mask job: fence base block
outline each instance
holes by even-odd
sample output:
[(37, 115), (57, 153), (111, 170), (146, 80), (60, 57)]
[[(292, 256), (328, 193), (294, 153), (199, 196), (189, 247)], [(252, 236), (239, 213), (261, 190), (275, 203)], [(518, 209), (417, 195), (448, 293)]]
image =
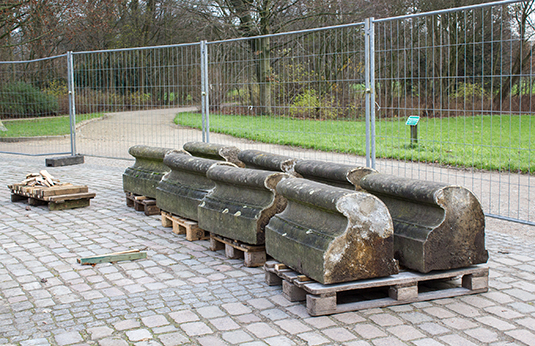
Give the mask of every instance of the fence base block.
[(72, 165), (83, 164), (84, 162), (84, 156), (82, 155), (75, 155), (73, 156), (57, 157), (45, 159), (45, 165), (48, 167), (55, 167)]

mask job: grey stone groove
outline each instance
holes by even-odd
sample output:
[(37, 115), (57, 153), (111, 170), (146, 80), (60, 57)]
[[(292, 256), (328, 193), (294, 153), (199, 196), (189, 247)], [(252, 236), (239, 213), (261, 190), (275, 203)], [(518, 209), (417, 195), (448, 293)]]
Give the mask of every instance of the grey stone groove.
[[(46, 207), (28, 207), (23, 202), (12, 203), (6, 185), (21, 181), (27, 173), (44, 169), (44, 159), (0, 154), (0, 344), (29, 346), (42, 345), (288, 345), (535, 345), (535, 240), (507, 235), (504, 226), (488, 229), (486, 241), (490, 257), (490, 289), (488, 293), (319, 317), (309, 317), (303, 303), (291, 303), (283, 298), (280, 286), (266, 286), (262, 269), (243, 267), (243, 261), (225, 258), (223, 251), (210, 252), (208, 241), (187, 242), (184, 237), (162, 227), (158, 216), (147, 216), (126, 206), (120, 176), (132, 162), (89, 158), (84, 165), (45, 168), (63, 182), (88, 185), (97, 195), (86, 208), (50, 212)], [(145, 247), (148, 254), (147, 259), (81, 267), (75, 258)]]

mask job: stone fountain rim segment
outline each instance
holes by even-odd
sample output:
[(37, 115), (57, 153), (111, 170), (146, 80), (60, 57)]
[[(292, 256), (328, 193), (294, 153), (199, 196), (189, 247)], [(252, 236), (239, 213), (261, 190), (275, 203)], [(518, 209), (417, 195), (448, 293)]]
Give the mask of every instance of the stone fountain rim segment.
[[(393, 224), (386, 206), (380, 199), (366, 192), (341, 188), (305, 179), (296, 178), (282, 181), (277, 185), (277, 191), (288, 200), (288, 205), (302, 206), (298, 209), (289, 209), (275, 216), (266, 229), (266, 237), (271, 240), (266, 243), (266, 249), (268, 253), (295, 270), (304, 274), (319, 282), (329, 284), (357, 280), (366, 278), (387, 276), (398, 272), (397, 264), (394, 258), (393, 235), (394, 235)], [(301, 207), (312, 208), (312, 216), (321, 213), (340, 215), (332, 222), (322, 226), (327, 228), (326, 232), (322, 231), (321, 226), (314, 228), (314, 217), (303, 224), (293, 218), (299, 214)], [(290, 249), (296, 246), (295, 251), (309, 254), (309, 261), (314, 259), (321, 262), (311, 266), (307, 261), (302, 262), (299, 255), (292, 255), (279, 246), (286, 241)], [(308, 244), (302, 240), (313, 235), (317, 236), (320, 243), (314, 241)], [(345, 264), (351, 266), (341, 272), (339, 266)], [(349, 276), (344, 279), (338, 277), (343, 271)], [(359, 249), (358, 256), (348, 255)], [(366, 261), (365, 257), (376, 254)]]
[[(414, 199), (415, 201), (444, 207), (444, 205), (439, 202), (443, 194), (445, 189), (461, 189), (466, 191), (469, 193), (481, 204), (479, 198), (469, 189), (461, 185), (449, 184), (424, 180), (409, 178), (404, 178), (394, 175), (379, 173), (371, 173), (358, 179), (353, 179), (356, 188), (359, 188), (374, 192), (382, 195), (397, 196), (403, 199), (408, 198)], [(397, 181), (401, 182), (404, 180), (420, 185), (414, 190), (421, 193), (410, 193), (412, 192), (409, 187), (404, 187), (396, 191), (388, 186), (369, 181), (376, 179), (387, 179), (391, 181)], [(431, 194), (426, 194), (424, 189), (434, 189), (435, 191)]]
[(245, 167), (245, 164), (238, 159), (238, 155), (241, 150), (235, 146), (223, 145), (224, 144), (211, 143), (192, 141), (193, 142), (188, 142), (183, 145), (183, 149), (189, 153), (194, 156), (217, 160), (220, 161), (225, 161), (233, 163), (237, 166), (243, 168)]
[[(199, 173), (206, 175), (207, 171), (214, 165), (221, 165), (230, 166), (240, 168), (233, 163), (221, 161), (216, 160), (202, 157), (197, 157), (190, 154), (186, 152), (187, 156), (177, 154), (173, 153), (168, 153), (164, 158), (164, 164), (172, 170), (174, 169), (184, 171)], [(198, 164), (187, 164), (194, 162)]]
[(157, 147), (144, 145), (134, 145), (128, 149), (129, 154), (135, 158), (152, 159), (159, 159), (163, 160), (166, 154), (173, 152), (181, 152), (184, 154), (190, 154), (185, 151), (180, 149), (168, 148)]
[[(284, 177), (292, 177), (283, 172), (276, 172), (245, 168), (233, 167), (221, 165), (210, 167), (206, 174), (208, 178), (215, 182), (221, 182), (227, 184), (234, 184), (246, 186), (266, 188), (274, 192), (278, 181), (274, 183), (272, 178), (279, 176)], [(219, 170), (227, 171), (229, 170), (237, 169), (235, 173), (244, 179), (238, 183), (227, 175), (220, 175)]]
[(306, 178), (312, 176), (317, 179), (322, 180), (339, 182), (344, 188), (362, 190), (362, 188), (355, 183), (360, 181), (364, 176), (378, 172), (374, 169), (362, 166), (346, 164), (341, 164), (324, 161), (314, 160), (300, 160), (295, 163), (294, 171)]
[(238, 153), (238, 159), (245, 163), (246, 167), (250, 166), (255, 167), (259, 167), (263, 169), (274, 171), (287, 172), (293, 172), (295, 165), (299, 160), (299, 159), (293, 157), (271, 153), (253, 149), (243, 150)]

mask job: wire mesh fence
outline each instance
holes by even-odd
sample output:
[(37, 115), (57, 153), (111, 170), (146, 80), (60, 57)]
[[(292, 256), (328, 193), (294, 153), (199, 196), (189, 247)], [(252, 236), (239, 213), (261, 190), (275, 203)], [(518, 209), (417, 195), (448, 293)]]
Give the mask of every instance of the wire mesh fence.
[[(67, 88), (67, 60), (66, 55), (54, 57), (30, 61), (16, 62), (0, 62), (0, 152), (11, 153), (21, 153), (29, 155), (40, 155), (71, 153), (69, 132), (70, 128), (69, 107)], [(41, 140), (35, 140), (36, 133)], [(46, 141), (47, 146), (41, 145)]]
[[(257, 149), (295, 157), (371, 166), (383, 173), (466, 186), (479, 196), (487, 215), (535, 224), (532, 199), (535, 194), (532, 102), (534, 90), (531, 30), (527, 24), (528, 2), (503, 1), (496, 3), (376, 20), (369, 18), (363, 23), (231, 40), (180, 45), (72, 53), (72, 70), (68, 69), (68, 55), (32, 62), (0, 64), (0, 78), (5, 86), (23, 82), (33, 87), (42, 95), (55, 95), (58, 104), (54, 115), (74, 113), (77, 126), (70, 144), (80, 154), (128, 159), (127, 148), (137, 144), (177, 148), (190, 141), (206, 141), (237, 146), (241, 149)], [(37, 141), (22, 145), (0, 142), (0, 151), (37, 154), (69, 152), (69, 137), (61, 137), (49, 146)], [(10, 96), (9, 87), (0, 90), (2, 109), (28, 103)], [(1, 116), (9, 128), (11, 118), (32, 116), (30, 110), (18, 115), (11, 110)], [(405, 125), (409, 116), (419, 116), (418, 126)], [(74, 107), (68, 108), (69, 94)]]
[[(127, 149), (132, 145), (141, 144), (163, 147), (176, 148), (181, 147), (184, 142), (201, 139), (195, 132), (181, 131), (173, 121), (177, 113), (184, 110), (197, 111), (200, 100), (200, 59), (199, 44), (180, 45), (145, 48), (74, 53), (73, 65), (76, 113), (78, 120), (86, 124), (77, 134), (77, 148), (79, 152), (89, 155), (108, 157), (128, 157)], [(108, 145), (110, 138), (115, 144)]]
[[(421, 15), (375, 21), (376, 45), (376, 100), (380, 107), (376, 119), (376, 139), (377, 157), (390, 160), (378, 160), (377, 169), (393, 174), (460, 185), (470, 188), (478, 195), (487, 213), (533, 222), (535, 188), (533, 178), (535, 167), (533, 140), (534, 119), (532, 114), (533, 92), (533, 73), (532, 44), (528, 39), (530, 34), (526, 20), (527, 3), (508, 4), (474, 6), (460, 10), (456, 9)], [(411, 136), (411, 127), (405, 124), (410, 115), (421, 117)]]
[[(208, 53), (209, 99), (209, 125), (211, 140), (221, 143), (236, 144), (236, 137), (241, 138), (239, 145), (242, 149), (252, 148), (280, 153), (296, 152), (294, 148), (323, 150), (322, 152), (308, 151), (307, 156), (328, 159), (335, 153), (365, 154), (365, 141), (364, 77), (364, 65), (363, 24), (357, 24), (326, 30), (317, 30), (207, 43)], [(202, 125), (201, 114), (181, 113), (178, 118), (181, 124), (198, 128)], [(357, 160), (356, 156), (345, 155), (345, 160)]]

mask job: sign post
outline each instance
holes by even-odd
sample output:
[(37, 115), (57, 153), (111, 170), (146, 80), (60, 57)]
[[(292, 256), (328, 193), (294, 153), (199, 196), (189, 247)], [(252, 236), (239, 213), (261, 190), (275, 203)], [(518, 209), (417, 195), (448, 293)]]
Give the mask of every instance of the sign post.
[(410, 126), (410, 140), (411, 146), (417, 144), (418, 142), (418, 134), (417, 127), (420, 117), (418, 116), (409, 116), (405, 124)]

